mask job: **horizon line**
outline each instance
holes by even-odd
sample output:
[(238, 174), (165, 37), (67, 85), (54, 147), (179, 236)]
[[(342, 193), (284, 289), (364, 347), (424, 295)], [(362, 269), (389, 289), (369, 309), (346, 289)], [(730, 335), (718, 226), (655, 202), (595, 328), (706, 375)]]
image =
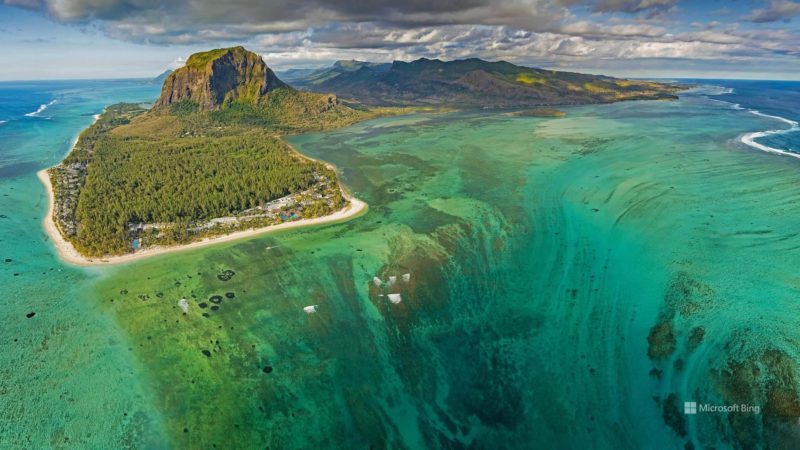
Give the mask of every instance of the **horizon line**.
[[(580, 72), (572, 72), (591, 75), (608, 76), (613, 78), (645, 80), (708, 80), (733, 81), (765, 81), (788, 82), (800, 82), (800, 78), (795, 79), (777, 78), (750, 78), (704, 77), (672, 76), (613, 76), (600, 73)], [(39, 82), (50, 82), (93, 81), (154, 81), (159, 75), (149, 77), (105, 77), (89, 78), (85, 77), (65, 78), (47, 78), (25, 79), (10, 79), (6, 80), (0, 79), (0, 83)], [(293, 67), (281, 70), (275, 70), (278, 72), (295, 69)], [(555, 69), (550, 69), (538, 68), (545, 70), (557, 70)], [(556, 71), (569, 72), (564, 70), (558, 70)]]

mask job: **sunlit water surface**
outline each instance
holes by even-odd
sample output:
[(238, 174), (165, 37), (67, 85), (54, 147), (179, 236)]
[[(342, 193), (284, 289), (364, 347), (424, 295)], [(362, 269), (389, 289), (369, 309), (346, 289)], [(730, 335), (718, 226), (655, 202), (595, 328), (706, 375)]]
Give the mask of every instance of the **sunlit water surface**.
[[(59, 161), (75, 134), (108, 102), (152, 100), (158, 88), (134, 82), (56, 88), (19, 109), (29, 113), (54, 98), (61, 99), (36, 118), (17, 115), (1, 126), (0, 211), (0, 274), (4, 288), (0, 345), (0, 446), (11, 448), (628, 448), (729, 447), (790, 442), (800, 407), (797, 396), (800, 241), (800, 160), (758, 151), (739, 142), (743, 133), (776, 128), (781, 124), (695, 92), (676, 102), (637, 102), (566, 109), (566, 118), (517, 118), (495, 112), (426, 114), (370, 121), (342, 130), (289, 138), (301, 151), (337, 165), (346, 186), (370, 205), (369, 213), (345, 223), (298, 230), (149, 259), (121, 267), (77, 269), (59, 263), (40, 225), (47, 201), (34, 171)], [(683, 401), (717, 404), (744, 403), (761, 406), (761, 414), (683, 414)], [(190, 300), (188, 315), (178, 308), (180, 298)], [(400, 293), (403, 302), (391, 304), (389, 294)], [(317, 304), (315, 315), (302, 309)]]

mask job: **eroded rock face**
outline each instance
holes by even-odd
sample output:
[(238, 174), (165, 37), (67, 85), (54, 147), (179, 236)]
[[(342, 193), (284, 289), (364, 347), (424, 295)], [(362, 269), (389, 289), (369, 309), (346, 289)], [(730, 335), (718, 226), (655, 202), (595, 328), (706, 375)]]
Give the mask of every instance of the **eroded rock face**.
[(154, 107), (164, 107), (184, 101), (195, 102), (201, 110), (214, 110), (226, 103), (236, 100), (257, 103), (259, 99), (268, 92), (281, 87), (288, 88), (264, 62), (260, 56), (241, 47), (233, 47), (194, 54), (188, 60), (185, 66), (172, 73), (164, 82), (161, 94)]

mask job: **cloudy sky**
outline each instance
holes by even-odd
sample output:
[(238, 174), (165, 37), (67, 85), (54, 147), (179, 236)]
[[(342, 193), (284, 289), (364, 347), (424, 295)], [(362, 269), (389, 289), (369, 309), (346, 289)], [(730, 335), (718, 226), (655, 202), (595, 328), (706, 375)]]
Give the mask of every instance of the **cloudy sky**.
[(638, 77), (674, 77), (800, 79), (800, 0), (303, 0), (0, 0), (0, 47), (4, 61), (0, 68), (0, 80), (144, 77), (154, 76), (197, 50), (241, 44), (262, 54), (269, 65), (279, 70), (294, 67), (320, 67), (341, 58), (376, 61), (409, 60), (421, 57), (448, 59), (475, 57), (549, 68)]

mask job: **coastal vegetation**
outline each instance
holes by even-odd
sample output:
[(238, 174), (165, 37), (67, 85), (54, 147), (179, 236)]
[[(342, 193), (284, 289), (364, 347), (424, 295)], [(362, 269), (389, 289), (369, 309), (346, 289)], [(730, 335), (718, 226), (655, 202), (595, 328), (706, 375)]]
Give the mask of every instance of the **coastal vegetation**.
[[(181, 118), (171, 115), (156, 116), (142, 113), (131, 120), (131, 105), (116, 105), (108, 110), (97, 123), (84, 132), (74, 150), (62, 164), (50, 171), (55, 189), (58, 225), (78, 251), (89, 256), (115, 255), (131, 252), (133, 239), (140, 239), (142, 245), (169, 245), (244, 228), (282, 223), (280, 212), (271, 212), (262, 207), (271, 201), (307, 191), (307, 198), (293, 200), (287, 219), (318, 217), (342, 208), (345, 204), (333, 170), (319, 163), (301, 157), (271, 131), (249, 126), (209, 127), (214, 121), (197, 113)], [(251, 212), (239, 220), (217, 223), (212, 227), (202, 225), (214, 218), (242, 216), (245, 211)]]
[(280, 134), (332, 128), (346, 125), (390, 110), (371, 111), (344, 106), (335, 96), (298, 91), (279, 81), (258, 56), (240, 47), (193, 55), (184, 67), (167, 76), (161, 96), (152, 109), (136, 104), (111, 105), (79, 138), (72, 152), (57, 166), (49, 170), (55, 198), (54, 220), (62, 233), (82, 255), (95, 257), (128, 253), (145, 246), (177, 244), (232, 231), (327, 215), (344, 207), (346, 203), (332, 168), (299, 155), (280, 138)]

